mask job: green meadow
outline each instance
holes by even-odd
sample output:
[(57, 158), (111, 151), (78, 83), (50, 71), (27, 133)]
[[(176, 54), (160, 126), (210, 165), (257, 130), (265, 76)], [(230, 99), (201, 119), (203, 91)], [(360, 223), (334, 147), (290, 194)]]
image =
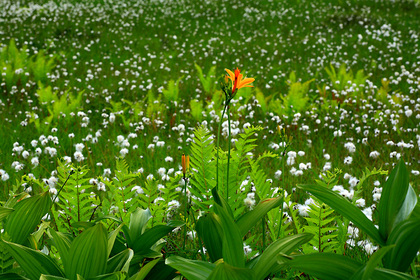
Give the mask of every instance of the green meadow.
[(420, 3), (416, 0), (317, 0), (313, 1), (243, 0), (170, 1), (166, 0), (2, 0), (0, 6), (0, 279), (32, 280), (251, 279), (413, 279), (420, 276), (420, 207), (418, 203), (420, 188)]

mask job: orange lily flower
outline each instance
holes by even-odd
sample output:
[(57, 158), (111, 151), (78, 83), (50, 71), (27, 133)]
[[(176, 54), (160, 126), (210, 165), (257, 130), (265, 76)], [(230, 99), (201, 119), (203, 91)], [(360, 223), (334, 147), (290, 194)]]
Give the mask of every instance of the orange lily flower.
[(247, 78), (243, 79), (243, 76), (238, 68), (236, 68), (234, 73), (230, 70), (229, 69), (225, 69), (225, 71), (229, 74), (226, 77), (232, 81), (232, 94), (234, 94), (236, 90), (237, 90), (244, 87), (253, 87), (253, 86), (249, 84), (255, 81), (255, 79), (253, 78)]
[(183, 154), (182, 157), (182, 162), (181, 160), (182, 166), (182, 167), (184, 178), (189, 168), (189, 155), (185, 156), (185, 154)]

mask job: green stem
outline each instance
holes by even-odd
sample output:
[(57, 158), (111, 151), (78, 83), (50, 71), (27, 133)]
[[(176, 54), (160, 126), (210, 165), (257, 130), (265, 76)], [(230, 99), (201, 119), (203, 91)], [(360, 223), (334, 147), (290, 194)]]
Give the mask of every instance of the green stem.
[(185, 177), (183, 178), (184, 182), (184, 189), (185, 199), (184, 216), (185, 221), (184, 230), (184, 238), (183, 251), (185, 252), (186, 241), (186, 237), (187, 221), (187, 212), (188, 202), (186, 190), (187, 188), (187, 181)]
[(282, 162), (282, 176), (281, 174), (282, 180), (282, 195), (280, 209), (281, 207), (280, 219), (279, 226), (278, 230), (277, 239), (279, 238), (283, 221), (284, 207), (284, 196), (285, 192), (284, 187), (284, 181), (285, 163), (284, 159), (285, 157), (285, 151), (287, 150), (284, 150), (283, 155), (281, 160)]
[(227, 165), (227, 169), (226, 188), (226, 201), (228, 204), (229, 196), (229, 170), (230, 160), (231, 142), (231, 129), (230, 116), (229, 103), (227, 108), (228, 122), (228, 152)]
[(220, 118), (218, 129), (217, 140), (217, 145), (216, 150), (217, 148), (216, 170), (216, 190), (218, 189), (219, 177), (219, 156), (220, 138), (220, 134), (221, 126), (224, 114), (225, 114), (227, 106), (227, 99), (222, 113), (222, 114)]

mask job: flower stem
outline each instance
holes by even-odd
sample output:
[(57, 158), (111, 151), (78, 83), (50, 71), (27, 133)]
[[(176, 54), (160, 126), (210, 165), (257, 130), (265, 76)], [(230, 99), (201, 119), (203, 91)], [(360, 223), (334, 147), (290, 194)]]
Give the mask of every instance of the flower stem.
[(229, 103), (227, 106), (228, 124), (228, 151), (227, 166), (226, 185), (226, 201), (228, 204), (229, 196), (229, 170), (230, 160), (231, 142), (231, 129)]
[(223, 117), (226, 111), (227, 105), (228, 105), (227, 100), (226, 100), (222, 114), (220, 118), (218, 129), (217, 140), (217, 145), (216, 150), (217, 148), (216, 168), (216, 190), (218, 190), (219, 176), (219, 157), (220, 139), (220, 133)]
[(284, 186), (284, 181), (285, 163), (284, 159), (285, 157), (285, 150), (284, 150), (281, 161), (282, 161), (282, 175), (281, 173), (282, 181), (282, 195), (280, 209), (281, 209), (280, 216), (279, 228), (278, 229), (277, 239), (279, 238), (283, 221), (284, 205), (284, 193), (285, 195)]
[(184, 190), (185, 198), (184, 217), (185, 221), (184, 230), (184, 236), (183, 251), (185, 252), (186, 241), (186, 237), (187, 221), (187, 214), (188, 200), (186, 191), (187, 189), (187, 180), (184, 176), (183, 178), (184, 182)]

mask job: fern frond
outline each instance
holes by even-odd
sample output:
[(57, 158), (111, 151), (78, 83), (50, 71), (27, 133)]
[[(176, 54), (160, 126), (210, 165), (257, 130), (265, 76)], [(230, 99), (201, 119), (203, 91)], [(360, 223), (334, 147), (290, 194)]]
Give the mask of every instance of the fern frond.
[(203, 210), (208, 207), (209, 203), (206, 203), (209, 199), (211, 195), (211, 190), (216, 184), (215, 180), (216, 166), (216, 162), (213, 160), (215, 156), (214, 145), (211, 134), (206, 127), (202, 126), (194, 131), (195, 136), (191, 146), (190, 153), (191, 167), (194, 172), (192, 172), (191, 181), (191, 188), (190, 190), (197, 199), (193, 201)]

